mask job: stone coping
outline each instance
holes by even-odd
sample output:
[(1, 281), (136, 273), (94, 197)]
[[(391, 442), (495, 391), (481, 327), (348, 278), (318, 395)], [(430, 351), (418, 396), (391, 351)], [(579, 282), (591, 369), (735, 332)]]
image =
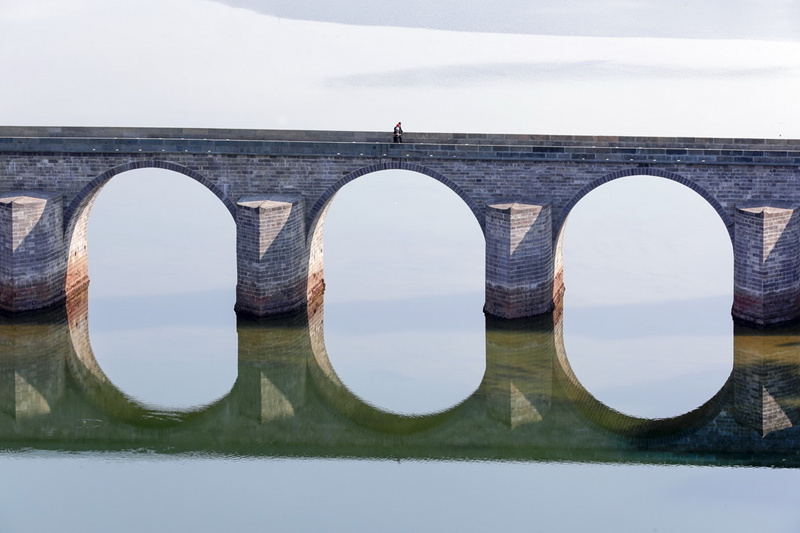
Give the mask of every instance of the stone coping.
[(405, 135), (407, 143), (397, 144), (391, 142), (391, 132), (371, 132), (304, 130), (252, 130), (181, 128), (44, 127), (0, 126), (0, 152), (45, 153), (120, 153), (149, 154), (174, 153), (239, 154), (287, 156), (362, 157), (424, 159), (430, 158), (508, 160), (614, 162), (645, 164), (653, 163), (800, 166), (800, 140), (776, 139), (725, 139), (682, 137), (634, 137), (410, 132)]
[[(381, 132), (318, 130), (283, 130), (196, 128), (89, 127), (65, 126), (50, 127), (44, 126), (0, 126), (0, 137), (71, 137), (104, 138), (252, 140), (284, 141), (369, 142), (391, 143), (391, 129)], [(457, 144), (490, 144), (568, 146), (594, 146), (637, 147), (743, 149), (747, 148), (776, 149), (800, 148), (800, 139), (676, 137), (559, 135), (531, 134), (463, 133), (410, 132), (405, 133), (406, 141), (412, 143)]]

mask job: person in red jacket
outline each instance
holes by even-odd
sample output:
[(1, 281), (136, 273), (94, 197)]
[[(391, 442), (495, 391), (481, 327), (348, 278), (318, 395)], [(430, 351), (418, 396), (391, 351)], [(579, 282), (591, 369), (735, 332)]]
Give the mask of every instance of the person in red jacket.
[(402, 137), (403, 131), (401, 126), (401, 122), (398, 122), (394, 128), (393, 138), (393, 142), (396, 143), (402, 143)]

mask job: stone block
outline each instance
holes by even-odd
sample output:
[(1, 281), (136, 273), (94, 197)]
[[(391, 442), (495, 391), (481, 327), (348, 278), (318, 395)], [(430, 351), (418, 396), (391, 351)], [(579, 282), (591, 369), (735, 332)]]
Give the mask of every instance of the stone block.
[(554, 259), (551, 209), (549, 205), (534, 205), (519, 203), (503, 203), (486, 206), (486, 313), (503, 318), (518, 318), (552, 312), (556, 306), (554, 299)]
[(308, 264), (305, 241), (305, 215), (302, 196), (267, 195), (243, 197), (237, 204), (237, 299), (235, 308), (237, 312), (259, 316), (282, 313), (297, 309), (305, 305), (308, 274)]
[(797, 209), (793, 207), (754, 206), (737, 208), (734, 219), (735, 224), (734, 241), (734, 301), (732, 313), (737, 322), (758, 327), (773, 326), (794, 321), (800, 318), (800, 227)]
[(36, 191), (32, 192), (11, 192), (0, 195), (0, 309), (14, 312), (38, 309), (54, 305), (64, 300), (67, 256), (63, 231), (63, 211), (60, 194)]

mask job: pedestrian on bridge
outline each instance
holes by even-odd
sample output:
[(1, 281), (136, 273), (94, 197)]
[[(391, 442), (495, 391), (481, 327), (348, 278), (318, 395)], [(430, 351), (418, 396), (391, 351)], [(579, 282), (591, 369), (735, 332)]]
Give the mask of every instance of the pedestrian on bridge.
[(403, 131), (401, 126), (401, 122), (398, 122), (394, 128), (393, 137), (393, 142), (396, 143), (402, 143), (402, 137)]

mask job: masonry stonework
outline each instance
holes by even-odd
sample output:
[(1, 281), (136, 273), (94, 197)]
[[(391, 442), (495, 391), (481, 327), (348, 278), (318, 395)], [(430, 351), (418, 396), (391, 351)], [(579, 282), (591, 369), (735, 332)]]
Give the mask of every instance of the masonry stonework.
[[(507, 250), (505, 261), (498, 254), (487, 259), (487, 311), (499, 316), (546, 312), (559, 301), (561, 263), (559, 239), (571, 209), (589, 192), (609, 181), (629, 176), (648, 176), (672, 180), (694, 190), (714, 208), (734, 241), (737, 215), (741, 226), (737, 249), (766, 246), (771, 228), (760, 238), (736, 206), (800, 205), (800, 141), (777, 139), (729, 139), (410, 133), (406, 144), (391, 144), (384, 133), (248, 130), (0, 127), (0, 193), (18, 197), (18, 191), (43, 191), (63, 206), (63, 231), (55, 231), (49, 244), (40, 238), (24, 242), (30, 253), (51, 263), (36, 275), (14, 267), (20, 260), (6, 249), (2, 257), (0, 307), (8, 310), (44, 306), (88, 285), (86, 229), (92, 203), (104, 184), (120, 173), (141, 168), (160, 168), (183, 174), (209, 188), (237, 220), (241, 215), (238, 308), (241, 313), (266, 314), (280, 312), (317, 300), (324, 289), (322, 236), (325, 214), (337, 191), (351, 181), (374, 171), (401, 169), (424, 174), (446, 185), (466, 203), (487, 237), (487, 251)], [(797, 282), (786, 259), (794, 234), (788, 222), (770, 257), (757, 269), (748, 258), (736, 262), (738, 304), (733, 313), (741, 322), (767, 326), (798, 318), (797, 305), (790, 302)], [(518, 256), (507, 247), (513, 238), (498, 229), (498, 200), (510, 205), (531, 205), (531, 199), (550, 212), (535, 216), (551, 217), (551, 243), (545, 236), (543, 219), (526, 227), (533, 234), (523, 236), (525, 212), (508, 219), (525, 251)], [(275, 248), (263, 248), (279, 219), (266, 219), (285, 208), (236, 205), (244, 198), (273, 198), (277, 196), (295, 198), (286, 227), (276, 234)], [(56, 292), (51, 289), (50, 276), (66, 263), (66, 278)], [(11, 243), (12, 228), (0, 226), (0, 237)], [(506, 307), (494, 298), (505, 290), (512, 301)], [(299, 239), (296, 245), (283, 241), (291, 233)], [(20, 291), (41, 296), (19, 300)], [(255, 223), (257, 210), (267, 218)], [(764, 281), (743, 281), (751, 275)], [(51, 255), (64, 242), (61, 254)], [(300, 271), (307, 280), (299, 283)]]
[(734, 294), (733, 315), (736, 320), (758, 326), (769, 326), (796, 320), (800, 314), (800, 224), (797, 209), (758, 206), (738, 208), (735, 217), (734, 260)]
[(550, 205), (532, 205), (517, 203), (487, 205), (486, 218), (486, 299), (485, 310), (488, 314), (504, 318), (516, 318), (539, 315), (552, 311), (556, 305), (554, 301), (553, 248), (553, 235)]
[(0, 282), (0, 309), (15, 312), (47, 307), (62, 301), (65, 295), (66, 256), (62, 228), (62, 208), (61, 197), (53, 193), (40, 192), (8, 192), (0, 195)]
[(243, 197), (237, 204), (237, 270), (238, 276), (236, 310), (248, 314), (260, 316), (282, 313), (300, 308), (305, 304), (308, 273), (308, 262), (306, 258), (305, 219), (302, 196), (269, 195)]

